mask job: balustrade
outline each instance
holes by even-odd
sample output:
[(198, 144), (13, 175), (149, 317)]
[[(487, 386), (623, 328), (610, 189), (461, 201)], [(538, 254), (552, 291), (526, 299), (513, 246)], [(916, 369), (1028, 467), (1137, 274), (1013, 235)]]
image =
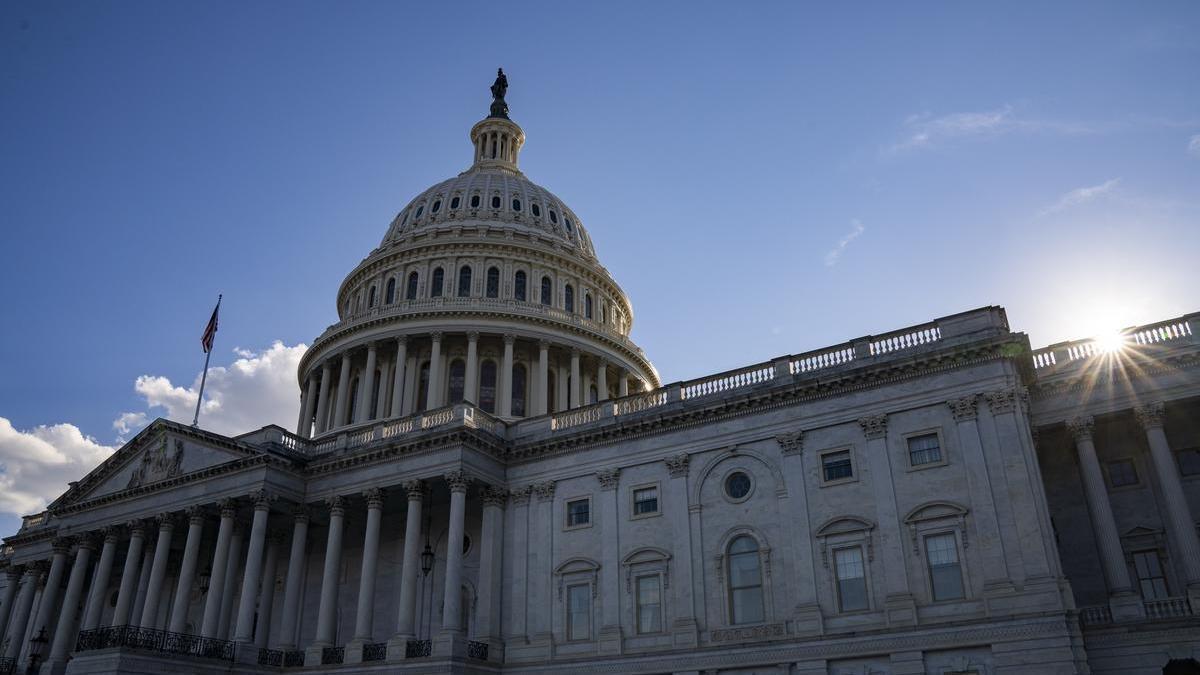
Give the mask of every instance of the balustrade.
[(362, 662), (367, 662), (382, 661), (386, 659), (387, 651), (387, 642), (380, 642), (378, 643), (368, 643), (363, 645), (362, 658)]
[(941, 330), (937, 325), (931, 323), (898, 331), (875, 337), (870, 343), (870, 354), (876, 356), (909, 349), (939, 341), (941, 337)]
[(1187, 597), (1173, 597), (1161, 599), (1144, 601), (1145, 612), (1148, 619), (1163, 619), (1185, 617), (1192, 614)]
[(78, 636), (75, 651), (79, 652), (112, 648), (123, 648), (153, 651), (170, 654), (180, 654), (233, 662), (235, 655), (235, 643), (230, 641), (127, 625), (121, 625), (81, 631)]
[(682, 399), (690, 399), (708, 395), (715, 394), (771, 381), (775, 376), (773, 364), (751, 366), (683, 383), (681, 390)]
[(405, 650), (405, 658), (420, 658), (430, 656), (432, 651), (432, 640), (407, 640)]

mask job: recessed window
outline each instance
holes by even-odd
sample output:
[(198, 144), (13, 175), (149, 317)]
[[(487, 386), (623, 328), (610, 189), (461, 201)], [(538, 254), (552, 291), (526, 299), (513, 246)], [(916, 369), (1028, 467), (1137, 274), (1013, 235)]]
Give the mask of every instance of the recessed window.
[(527, 276), (525, 272), (518, 270), (514, 276), (514, 299), (521, 301), (526, 301), (527, 297), (526, 286)]
[(842, 450), (823, 454), (821, 458), (823, 478), (826, 483), (831, 482), (847, 480), (853, 478), (853, 469), (850, 450)]
[(1134, 462), (1130, 459), (1122, 459), (1109, 462), (1107, 466), (1110, 484), (1114, 488), (1137, 485), (1138, 479), (1136, 468)]
[(375, 306), (376, 294), (376, 290), (374, 286), (369, 288), (368, 297), (368, 308), (372, 308)]
[(423, 212), (424, 205), (420, 205), (417, 209), (414, 215), (415, 218), (420, 218)]
[(536, 203), (531, 203), (531, 209), (532, 215), (536, 217), (540, 217), (541, 213), (540, 206)]
[(564, 223), (568, 231), (573, 232), (573, 227), (570, 219), (568, 218), (564, 218)]
[(480, 195), (474, 195), (471, 197), (470, 204), (471, 208), (478, 208), (480, 204)]
[(1178, 451), (1177, 456), (1180, 474), (1184, 476), (1191, 476), (1200, 475), (1200, 448), (1188, 448)]
[(460, 204), (460, 197), (456, 196), (451, 199), (450, 207), (452, 210), (459, 208)]
[(395, 298), (396, 279), (393, 277), (387, 281), (385, 300), (386, 304), (390, 304), (394, 302)]
[(834, 558), (839, 608), (843, 612), (861, 611), (868, 609), (868, 600), (862, 547), (855, 547), (838, 549), (834, 551)]
[(495, 361), (489, 359), (482, 362), (480, 372), (480, 408), (486, 412), (495, 414), (497, 365)]
[(551, 305), (552, 299), (552, 280), (547, 276), (543, 276), (541, 281), (540, 296), (540, 303), (547, 306)]
[(518, 199), (514, 198), (512, 201), (512, 210), (518, 212), (522, 211), (522, 202)]
[(761, 564), (758, 545), (753, 537), (742, 535), (733, 540), (728, 548), (728, 577), (730, 612), (731, 623), (736, 624), (758, 623), (764, 621), (765, 616), (763, 594)]
[(590, 524), (590, 498), (583, 498), (581, 499), (571, 500), (566, 503), (566, 523), (568, 528), (582, 527)]
[(408, 277), (406, 292), (406, 300), (412, 300), (416, 299), (418, 291), (418, 283), (419, 277), (418, 272), (413, 271)]
[(501, 198), (498, 196), (493, 196), (491, 201), (491, 205), (493, 209), (499, 209), (501, 205)]
[(574, 312), (574, 290), (571, 284), (566, 284), (564, 290), (564, 309), (568, 312)]
[(1140, 590), (1144, 600), (1150, 600), (1161, 599), (1169, 597), (1168, 590), (1159, 555), (1156, 550), (1134, 552), (1133, 556), (1135, 569), (1138, 579)]
[(928, 536), (924, 538), (931, 582), (933, 600), (938, 601), (960, 599), (964, 597), (964, 591), (955, 535), (951, 533)]
[(462, 266), (460, 270), (457, 293), (458, 297), (469, 297), (471, 293), (472, 269), (468, 266)]
[(924, 465), (941, 463), (942, 456), (938, 434), (933, 433), (909, 437), (907, 440), (910, 463), (913, 467)]
[(634, 517), (654, 514), (659, 512), (658, 486), (649, 486), (647, 487), (633, 489), (633, 513)]
[(554, 210), (550, 210), (549, 215), (551, 222), (557, 224), (558, 220), (558, 218), (557, 214)]
[(585, 641), (591, 638), (591, 590), (589, 584), (578, 584), (567, 587), (567, 630), (568, 640), (575, 641)]
[(443, 292), (444, 276), (443, 268), (439, 267), (433, 271), (432, 280), (431, 297), (441, 297)]
[(637, 624), (636, 628), (638, 633), (657, 633), (662, 631), (661, 577), (656, 575), (637, 577), (636, 585)]
[(440, 210), (442, 204), (441, 200), (436, 200), (433, 204), (431, 208), (431, 213), (438, 213)]
[(752, 482), (750, 478), (746, 473), (738, 471), (731, 474), (726, 478), (724, 486), (726, 494), (732, 499), (737, 500), (742, 500), (748, 496), (752, 487)]
[(498, 298), (499, 292), (499, 278), (500, 272), (498, 268), (494, 267), (490, 267), (487, 272), (485, 290), (486, 297), (491, 298)]
[(592, 298), (590, 294), (585, 294), (584, 299), (584, 312), (585, 318), (589, 319), (593, 319), (593, 303)]

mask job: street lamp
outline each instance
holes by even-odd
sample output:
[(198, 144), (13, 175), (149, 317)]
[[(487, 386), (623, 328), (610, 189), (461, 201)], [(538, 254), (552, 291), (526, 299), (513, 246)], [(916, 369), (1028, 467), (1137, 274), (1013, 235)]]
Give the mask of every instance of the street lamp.
[(35, 637), (30, 639), (28, 652), (29, 664), (27, 672), (29, 675), (33, 675), (37, 673), (44, 649), (48, 641), (45, 629), (43, 626)]
[(198, 580), (200, 593), (203, 595), (209, 591), (212, 570), (210, 565), (200, 574)]
[(434, 563), (435, 555), (427, 539), (426, 544), (422, 553), (421, 554), (421, 568), (424, 575), (427, 576), (431, 572)]

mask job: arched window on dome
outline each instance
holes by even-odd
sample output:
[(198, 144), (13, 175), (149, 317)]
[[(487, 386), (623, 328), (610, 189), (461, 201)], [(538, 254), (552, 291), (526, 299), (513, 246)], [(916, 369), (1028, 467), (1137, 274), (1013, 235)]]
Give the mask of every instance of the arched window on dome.
[(519, 301), (526, 301), (527, 297), (526, 286), (527, 277), (525, 272), (521, 270), (515, 271), (514, 280), (514, 298)]
[(470, 204), (471, 208), (478, 208), (480, 204), (480, 196), (477, 194), (471, 196)]
[(564, 290), (564, 309), (568, 312), (574, 313), (574, 290), (572, 284), (566, 284)]
[(430, 363), (427, 361), (422, 363), (419, 372), (418, 380), (417, 403), (417, 411), (425, 411), (428, 407), (429, 380), (430, 372)]
[(522, 205), (521, 201), (517, 198), (512, 198), (512, 210), (519, 213), (522, 209)]
[(376, 296), (376, 290), (375, 286), (370, 286), (368, 294), (368, 308), (372, 308), (375, 306)]
[(395, 277), (391, 277), (387, 282), (385, 296), (385, 303), (391, 305), (395, 300), (396, 281)]
[(464, 400), (465, 388), (465, 363), (460, 359), (455, 359), (450, 364), (449, 368), (448, 391), (448, 404), (460, 403)]
[(414, 271), (409, 274), (407, 283), (406, 294), (406, 300), (415, 300), (417, 297), (419, 276), (418, 272)]
[(482, 361), (480, 372), (480, 383), (479, 404), (480, 408), (486, 412), (494, 414), (496, 409), (496, 384), (497, 368), (495, 360), (489, 360)]
[(539, 204), (535, 203), (531, 203), (531, 212), (534, 217), (540, 217), (541, 213)]
[(541, 285), (540, 301), (542, 305), (546, 305), (548, 306), (552, 304), (552, 282), (549, 276), (542, 276)]
[(514, 363), (512, 371), (512, 384), (511, 415), (518, 417), (522, 417), (526, 416), (526, 402), (527, 370), (524, 364)]
[(440, 266), (433, 271), (431, 289), (431, 297), (441, 297), (443, 292), (444, 275), (444, 271)]
[(549, 212), (549, 216), (552, 223), (557, 224), (558, 222), (558, 217), (556, 212), (552, 208)]
[(441, 207), (442, 201), (439, 199), (433, 202), (431, 209), (431, 213), (435, 214), (439, 212)]
[(414, 215), (414, 218), (420, 218), (423, 212), (424, 206), (423, 204), (419, 206), (418, 207)]
[(458, 297), (469, 297), (471, 293), (472, 270), (469, 265), (465, 265), (460, 268), (458, 280), (458, 286), (457, 293)]
[(499, 209), (501, 206), (501, 197), (497, 195), (492, 197), (491, 201), (491, 205), (493, 209)]
[(571, 221), (569, 218), (564, 218), (564, 223), (568, 231), (573, 233), (574, 231)]
[(500, 272), (498, 268), (493, 266), (488, 269), (486, 277), (486, 283), (485, 294), (487, 298), (498, 298), (499, 294), (499, 280)]
[(600, 302), (601, 306), (601, 322), (606, 325), (608, 324), (608, 309), (606, 301), (603, 300)]
[(742, 535), (735, 538), (728, 546), (726, 559), (730, 618), (732, 624), (743, 624), (758, 623), (765, 620), (762, 572), (758, 542), (752, 536)]
[(584, 300), (584, 312), (585, 318), (589, 319), (593, 319), (593, 302), (592, 297), (589, 293), (585, 293)]
[(459, 208), (461, 201), (459, 196), (454, 196), (451, 200), (450, 206), (451, 210)]

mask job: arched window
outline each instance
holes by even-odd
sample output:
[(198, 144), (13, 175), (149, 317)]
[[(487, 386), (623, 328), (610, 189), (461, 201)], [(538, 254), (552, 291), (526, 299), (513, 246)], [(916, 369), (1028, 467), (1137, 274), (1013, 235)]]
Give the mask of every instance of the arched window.
[(417, 299), (419, 274), (414, 270), (408, 277), (406, 292), (406, 300), (413, 300)]
[(491, 205), (493, 209), (499, 209), (501, 205), (501, 198), (498, 196), (493, 196), (491, 201)]
[(438, 213), (441, 207), (442, 203), (440, 199), (433, 202), (431, 209), (431, 213)]
[(589, 293), (585, 293), (584, 300), (584, 310), (585, 318), (589, 319), (593, 319), (593, 302), (592, 297)]
[(388, 279), (388, 282), (386, 288), (385, 300), (386, 304), (392, 304), (395, 300), (395, 291), (396, 281), (394, 277)]
[(372, 308), (375, 306), (376, 296), (376, 288), (373, 286), (371, 286), (368, 293), (368, 308)]
[(593, 385), (589, 389), (589, 404), (593, 404), (598, 402), (598, 392), (597, 387)]
[(455, 359), (450, 363), (449, 372), (448, 404), (461, 403), (464, 399), (465, 385), (465, 363), (460, 359)]
[(455, 196), (451, 199), (450, 208), (455, 209), (459, 208), (460, 204), (460, 196)]
[(423, 362), (420, 368), (418, 381), (417, 404), (417, 412), (423, 411), (428, 408), (429, 379), (430, 373), (430, 362)]
[(527, 297), (526, 292), (526, 272), (518, 270), (514, 276), (514, 299), (521, 301), (526, 301)]
[(540, 207), (537, 203), (531, 203), (531, 212), (534, 217), (541, 217)]
[(499, 292), (499, 278), (500, 272), (498, 268), (494, 267), (490, 267), (487, 272), (485, 294), (487, 298), (498, 298)]
[(478, 208), (480, 204), (480, 195), (472, 195), (470, 202), (471, 208)]
[(761, 567), (758, 542), (752, 537), (745, 534), (734, 539), (728, 547), (727, 560), (730, 616), (732, 624), (758, 623), (765, 620)]
[(574, 291), (571, 284), (566, 284), (564, 291), (564, 309), (568, 312), (574, 312)]
[(512, 201), (512, 211), (520, 212), (522, 208), (522, 205), (520, 200), (515, 197)]
[(486, 360), (481, 363), (479, 404), (481, 409), (486, 412), (494, 414), (496, 406), (496, 381), (497, 369), (495, 361), (491, 360)]
[(419, 219), (423, 212), (424, 206), (423, 204), (418, 207), (418, 208), (415, 213), (414, 217)]
[(522, 364), (518, 363), (514, 363), (512, 371), (512, 384), (511, 415), (518, 417), (524, 417), (526, 414), (526, 390), (527, 374), (526, 367)]
[(544, 305), (552, 305), (552, 280), (547, 276), (543, 276), (541, 282), (540, 302)]
[(549, 213), (550, 218), (552, 222), (553, 223), (557, 224), (558, 222), (558, 218), (557, 214), (554, 210), (550, 210)]
[(344, 421), (345, 424), (352, 424), (356, 419), (356, 407), (360, 383), (359, 378), (355, 377), (351, 380), (348, 390), (349, 396), (349, 401), (347, 417)]
[(444, 271), (440, 266), (433, 271), (432, 280), (431, 297), (441, 297), (443, 292)]
[(472, 271), (469, 266), (464, 265), (460, 270), (458, 280), (458, 289), (457, 293), (458, 297), (469, 297), (471, 293), (471, 285)]

